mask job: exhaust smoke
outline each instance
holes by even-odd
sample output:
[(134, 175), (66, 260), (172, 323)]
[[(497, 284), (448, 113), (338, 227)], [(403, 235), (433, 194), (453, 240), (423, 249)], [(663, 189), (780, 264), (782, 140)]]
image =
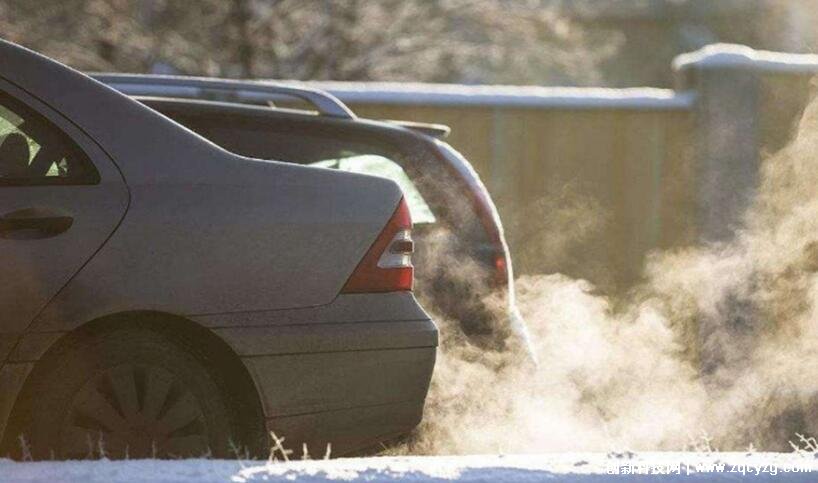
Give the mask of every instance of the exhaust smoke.
[(424, 421), (412, 441), (395, 451), (415, 454), (512, 453), (568, 451), (678, 450), (707, 448), (787, 450), (796, 433), (818, 435), (818, 149), (818, 102), (807, 107), (791, 145), (763, 162), (758, 190), (732, 240), (651, 254), (645, 264), (643, 282), (624, 296), (608, 297), (597, 294), (590, 283), (560, 275), (526, 276), (517, 280), (517, 303), (527, 322), (540, 365), (533, 367), (522, 352), (497, 352), (481, 348), (456, 335), (455, 321), (443, 321), (441, 350)]

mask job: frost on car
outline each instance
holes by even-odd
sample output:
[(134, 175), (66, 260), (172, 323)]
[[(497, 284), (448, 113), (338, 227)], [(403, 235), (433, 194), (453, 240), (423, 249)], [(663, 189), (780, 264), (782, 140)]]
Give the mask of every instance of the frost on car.
[(225, 151), (151, 109), (82, 74), (19, 46), (0, 41), (0, 368), (0, 454), (44, 458), (123, 457), (234, 456), (231, 447), (263, 452), (271, 429), (300, 449), (302, 441), (319, 452), (330, 442), (335, 455), (357, 450), (408, 432), (420, 421), (435, 359), (437, 328), (413, 297), (409, 209), (396, 182), (359, 174), (248, 158)]

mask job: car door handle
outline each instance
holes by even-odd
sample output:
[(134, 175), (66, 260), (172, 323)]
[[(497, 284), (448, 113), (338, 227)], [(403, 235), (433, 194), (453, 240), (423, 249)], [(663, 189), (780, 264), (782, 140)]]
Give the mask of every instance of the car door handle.
[(27, 240), (50, 238), (65, 232), (73, 225), (74, 218), (56, 210), (37, 208), (26, 208), (11, 212), (0, 217), (0, 238), (6, 239)]

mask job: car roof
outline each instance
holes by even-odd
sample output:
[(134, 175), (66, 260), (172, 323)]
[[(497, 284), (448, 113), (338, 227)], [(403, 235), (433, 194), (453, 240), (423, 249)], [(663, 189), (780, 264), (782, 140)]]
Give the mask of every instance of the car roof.
[[(314, 113), (323, 118), (346, 120), (352, 122), (361, 121), (348, 106), (328, 92), (313, 88), (261, 81), (232, 80), (200, 77), (170, 76), (142, 74), (91, 74), (94, 78), (127, 95), (146, 99), (158, 106), (158, 99), (172, 99), (181, 104), (188, 103), (199, 111), (204, 107), (198, 102), (209, 101), (217, 101), (213, 108), (230, 111), (236, 114), (248, 114), (253, 111), (241, 110), (242, 106), (256, 106), (266, 110), (285, 112), (306, 111), (278, 107), (274, 103), (296, 99), (305, 102), (315, 109)], [(450, 127), (439, 124), (389, 120), (382, 121), (366, 120), (368, 122), (396, 125), (414, 132), (437, 138), (446, 137), (450, 132)]]
[(303, 87), (299, 88), (257, 81), (245, 81), (200, 77), (128, 74), (91, 74), (94, 78), (128, 95), (144, 95), (164, 97), (201, 99), (219, 99), (242, 103), (262, 104), (276, 101), (282, 98), (297, 98), (310, 104), (323, 116), (345, 119), (355, 119), (355, 115), (345, 104), (327, 92)]

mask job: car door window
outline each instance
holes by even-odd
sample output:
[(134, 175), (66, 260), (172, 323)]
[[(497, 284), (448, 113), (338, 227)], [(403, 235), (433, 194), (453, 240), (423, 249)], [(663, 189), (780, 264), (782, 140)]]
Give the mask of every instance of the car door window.
[(329, 168), (382, 177), (394, 181), (399, 185), (403, 192), (412, 217), (413, 223), (418, 224), (434, 223), (436, 219), (429, 206), (402, 167), (393, 161), (383, 156), (371, 154), (351, 155), (334, 159), (323, 160), (311, 163), (309, 165)]
[(95, 184), (99, 182), (99, 175), (83, 152), (58, 128), (42, 116), (8, 94), (0, 92), (0, 186), (62, 185), (71, 184)]

